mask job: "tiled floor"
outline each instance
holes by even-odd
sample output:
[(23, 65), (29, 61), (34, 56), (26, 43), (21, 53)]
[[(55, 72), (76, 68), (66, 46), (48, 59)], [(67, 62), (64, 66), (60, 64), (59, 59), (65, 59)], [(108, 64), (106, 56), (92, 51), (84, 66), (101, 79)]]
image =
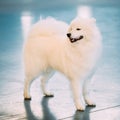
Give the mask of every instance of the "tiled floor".
[(23, 101), (23, 92), (24, 76), (22, 59), (22, 55), (24, 39), (27, 33), (30, 28), (32, 23), (36, 22), (40, 17), (52, 16), (65, 21), (70, 22), (74, 17), (76, 13), (76, 8), (73, 8), (65, 10), (47, 11), (48, 12), (40, 11), (11, 11), (5, 12), (1, 11), (0, 14), (0, 120), (58, 120), (56, 119), (63, 120), (120, 120), (120, 59), (120, 33), (119, 35), (120, 27), (120, 11), (119, 7), (112, 7), (106, 6), (102, 7), (88, 6), (91, 7), (93, 12), (93, 16), (97, 19), (98, 26), (99, 26), (102, 33), (103, 39), (103, 55), (101, 64), (97, 72), (95, 73), (93, 81), (93, 91), (92, 93), (97, 104), (96, 108), (91, 108), (87, 107), (85, 112), (76, 111), (73, 102), (72, 97), (69, 86), (69, 82), (67, 80), (62, 74), (58, 73), (52, 78), (49, 84), (51, 89), (54, 93), (55, 97), (51, 98), (45, 98), (42, 94), (40, 88), (40, 82), (38, 78), (33, 84), (31, 90), (32, 97), (32, 101)]

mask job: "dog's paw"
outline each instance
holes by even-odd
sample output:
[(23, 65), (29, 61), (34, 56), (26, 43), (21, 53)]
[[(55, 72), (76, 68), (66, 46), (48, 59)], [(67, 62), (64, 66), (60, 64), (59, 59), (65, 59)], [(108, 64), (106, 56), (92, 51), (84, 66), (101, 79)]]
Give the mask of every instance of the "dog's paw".
[(54, 94), (49, 92), (47, 92), (43, 94), (47, 97), (54, 97)]
[(87, 102), (89, 101), (85, 102), (87, 103), (87, 106), (92, 107), (96, 107), (96, 104), (92, 101)]
[(78, 103), (76, 106), (77, 110), (80, 111), (84, 111), (85, 109), (85, 105)]
[(27, 95), (25, 91), (24, 94), (24, 100), (31, 100), (31, 96), (27, 93)]
[(94, 107), (96, 106), (95, 102), (89, 98), (87, 96), (85, 100), (85, 101), (87, 105), (87, 106)]
[(30, 100), (31, 100), (31, 97), (25, 97), (24, 100), (27, 100), (25, 101)]

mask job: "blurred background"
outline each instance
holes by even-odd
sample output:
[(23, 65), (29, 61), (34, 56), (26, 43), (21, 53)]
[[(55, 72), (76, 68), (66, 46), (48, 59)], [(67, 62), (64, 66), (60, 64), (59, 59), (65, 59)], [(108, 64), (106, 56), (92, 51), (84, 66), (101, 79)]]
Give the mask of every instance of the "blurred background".
[[(95, 74), (94, 79), (95, 80), (93, 89), (95, 98), (97, 102), (97, 107), (93, 111), (115, 106), (120, 105), (120, 44), (120, 0), (0, 0), (0, 120), (9, 119), (13, 120), (13, 118), (27, 119), (27, 115), (29, 116), (30, 108), (26, 109), (26, 105), (27, 104), (23, 105), (23, 86), (24, 82), (23, 57), (23, 51), (24, 41), (31, 26), (41, 18), (46, 18), (44, 17), (50, 16), (54, 17), (59, 20), (62, 20), (68, 23), (79, 14), (85, 16), (89, 14), (96, 18), (97, 24), (102, 34), (103, 42), (103, 55), (101, 61), (101, 65), (98, 70)], [(61, 74), (57, 74), (53, 79), (53, 83), (51, 85), (51, 89), (55, 92), (56, 98), (51, 100), (50, 107), (52, 112), (53, 110), (53, 115), (57, 118), (64, 118), (69, 116), (73, 116), (75, 109), (73, 106), (73, 102), (70, 94), (69, 93), (69, 88), (64, 80), (65, 79)], [(32, 96), (33, 94), (32, 109), (33, 111), (40, 119), (42, 115), (40, 101), (42, 97), (40, 90), (40, 87), (38, 81), (33, 85), (32, 92), (33, 90)], [(115, 118), (120, 118), (116, 115), (112, 115), (114, 112), (109, 113)], [(60, 81), (55, 84), (54, 81), (56, 78)], [(96, 119), (94, 120), (100, 120), (103, 114)], [(105, 120), (110, 120), (110, 118), (106, 118)], [(58, 95), (62, 95), (62, 100), (61, 100), (61, 96)], [(56, 106), (61, 105), (59, 108)], [(25, 115), (25, 113), (25, 109), (27, 111)], [(64, 88), (61, 86), (65, 85)], [(63, 103), (60, 101), (65, 101)], [(69, 108), (69, 110), (65, 108)], [(38, 111), (40, 112), (38, 115)]]
[(49, 10), (54, 9), (61, 9), (81, 5), (97, 5), (110, 6), (117, 5), (117, 7), (120, 3), (120, 1), (118, 0), (99, 0), (101, 1), (95, 0), (50, 0), (52, 1), (44, 0), (0, 0), (0, 9), (3, 10), (37, 10), (39, 9), (44, 10), (48, 9), (46, 10), (51, 9)]

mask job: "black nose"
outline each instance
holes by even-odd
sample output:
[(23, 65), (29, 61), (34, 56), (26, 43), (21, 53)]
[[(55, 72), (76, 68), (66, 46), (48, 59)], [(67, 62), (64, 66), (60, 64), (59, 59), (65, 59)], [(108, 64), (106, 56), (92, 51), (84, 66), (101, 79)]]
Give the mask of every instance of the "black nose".
[(67, 33), (67, 37), (70, 37), (71, 35), (71, 33)]

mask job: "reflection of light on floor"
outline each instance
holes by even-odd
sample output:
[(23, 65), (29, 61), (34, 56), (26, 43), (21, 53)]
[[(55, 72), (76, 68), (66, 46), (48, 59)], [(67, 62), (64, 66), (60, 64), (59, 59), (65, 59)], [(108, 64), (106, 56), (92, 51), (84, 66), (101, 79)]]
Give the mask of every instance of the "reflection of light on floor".
[(86, 17), (91, 17), (92, 16), (92, 12), (90, 7), (88, 6), (79, 6), (78, 9), (78, 13), (77, 13), (79, 17), (88, 18)]
[(29, 31), (31, 27), (32, 21), (32, 16), (28, 15), (30, 16), (22, 16), (21, 18), (22, 28), (24, 39), (26, 38)]

